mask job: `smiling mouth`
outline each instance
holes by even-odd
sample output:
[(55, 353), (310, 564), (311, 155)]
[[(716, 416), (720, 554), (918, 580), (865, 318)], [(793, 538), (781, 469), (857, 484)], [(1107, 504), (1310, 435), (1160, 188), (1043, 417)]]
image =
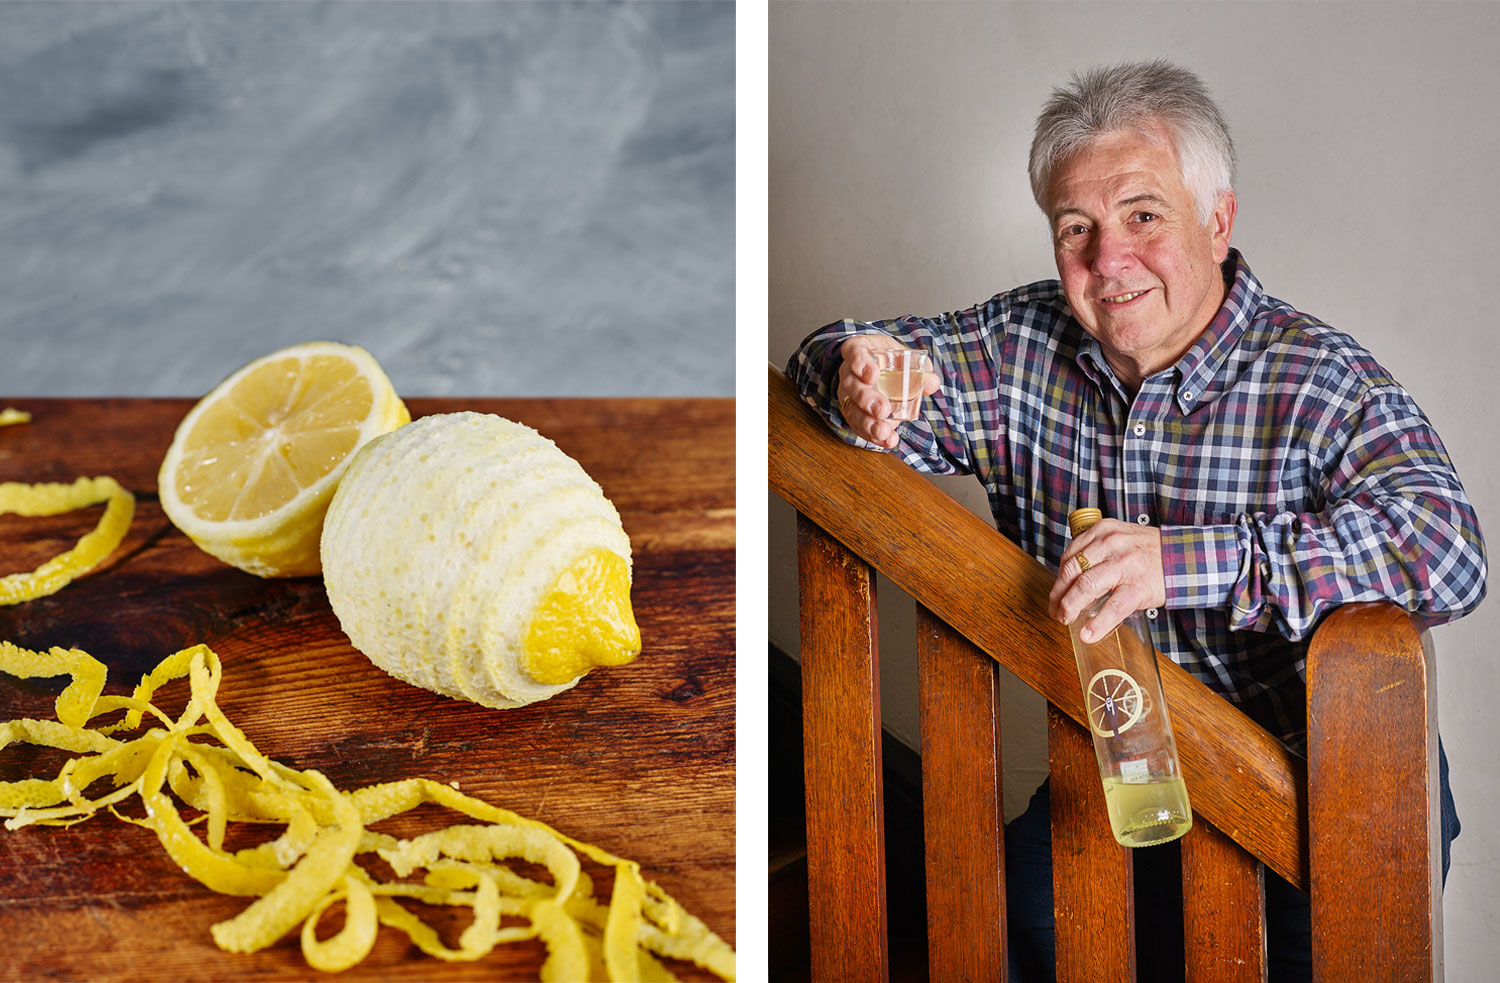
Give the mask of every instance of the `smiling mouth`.
[(1148, 292), (1146, 289), (1138, 291), (1100, 298), (1104, 304), (1123, 304), (1131, 301)]

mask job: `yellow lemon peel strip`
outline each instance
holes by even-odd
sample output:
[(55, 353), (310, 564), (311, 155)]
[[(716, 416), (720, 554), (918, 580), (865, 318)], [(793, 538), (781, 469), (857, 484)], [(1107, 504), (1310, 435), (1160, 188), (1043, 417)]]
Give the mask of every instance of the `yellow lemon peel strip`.
[(409, 876), (415, 868), (431, 869), (441, 855), (473, 863), (488, 863), (508, 857), (516, 857), (545, 866), (553, 876), (556, 885), (555, 899), (564, 902), (578, 884), (580, 868), (576, 855), (559, 840), (537, 829), (515, 826), (490, 826), (454, 825), (438, 831), (402, 841), (392, 848), (379, 850), (379, 855), (389, 863), (398, 876)]
[(73, 484), (51, 483), (29, 484), (8, 482), (0, 484), (0, 514), (9, 513), (30, 517), (55, 515), (105, 503), (105, 509), (96, 528), (83, 536), (73, 548), (47, 561), (31, 572), (13, 574), (0, 578), (0, 605), (14, 604), (55, 593), (106, 558), (124, 539), (134, 513), (134, 499), (130, 492), (108, 477), (78, 478)]
[(33, 652), (0, 640), (0, 670), (19, 679), (68, 675), (72, 680), (55, 702), (55, 713), (59, 723), (77, 728), (85, 724), (92, 715), (105, 683), (106, 667), (81, 650), (54, 647), (47, 656)]
[[(298, 930), (305, 960), (315, 969), (334, 973), (354, 966), (369, 954), (380, 925), (399, 929), (421, 951), (444, 961), (474, 961), (507, 943), (540, 938), (548, 951), (538, 976), (545, 981), (592, 979), (657, 981), (675, 978), (656, 956), (690, 961), (729, 981), (735, 978), (735, 951), (655, 884), (644, 879), (637, 864), (429, 779), (406, 779), (343, 793), (316, 771), (292, 769), (263, 755), (216, 706), (222, 663), (208, 646), (197, 645), (168, 656), (143, 677), (130, 696), (103, 695), (105, 666), (80, 650), (54, 649), (45, 655), (0, 642), (0, 672), (21, 678), (66, 675), (72, 680), (55, 702), (55, 720), (0, 720), (0, 750), (14, 740), (75, 753), (53, 777), (0, 782), (0, 813), (8, 830), (31, 824), (71, 824), (106, 808), (120, 819), (151, 828), (170, 857), (190, 876), (219, 893), (256, 897), (240, 914), (210, 927), (215, 943), (231, 953), (257, 951)], [(367, 828), (428, 803), (438, 804), (475, 820), (405, 839)], [(444, 945), (438, 931), (396, 899), (428, 905), (471, 907), (474, 916), (454, 949)], [(230, 821), (281, 825), (282, 833), (266, 842), (231, 853), (223, 849)], [(615, 871), (610, 905), (599, 904), (580, 855)], [(189, 682), (185, 705), (175, 717), (154, 703), (158, 690), (183, 677)], [(376, 853), (400, 879), (425, 870), (425, 882), (378, 880), (357, 860)], [(326, 940), (317, 938), (318, 925), (331, 906), (343, 903), (345, 925)], [(551, 884), (512, 871), (509, 861), (535, 865), (549, 874)], [(114, 807), (133, 795), (144, 805), (144, 820), (121, 813)], [(139, 729), (148, 717), (155, 726), (127, 741), (108, 734)], [(89, 799), (89, 787), (107, 779), (115, 788)], [(89, 721), (122, 711), (122, 721), (89, 727)], [(200, 814), (184, 820), (178, 802)]]
[[(392, 899), (397, 896), (408, 897), (431, 905), (472, 906), (476, 904), (476, 892), (432, 888), (425, 885), (399, 884), (380, 884), (375, 886), (377, 915), (380, 923), (405, 932), (413, 944), (427, 955), (448, 962), (474, 961), (488, 954), (490, 948), (465, 948), (463, 939), (458, 950), (444, 946), (437, 931), (413, 913)], [(529, 928), (519, 933), (511, 929), (497, 930), (495, 935), (497, 942), (534, 938), (537, 933)], [(510, 899), (501, 898), (501, 911), (508, 902), (514, 906)], [(471, 944), (475, 937), (469, 936), (468, 940)]]
[(632, 979), (637, 974), (636, 936), (642, 921), (641, 911), (645, 888), (637, 866), (633, 863), (616, 866), (613, 892), (604, 934), (604, 961), (610, 980)]
[(24, 423), (29, 422), (32, 418), (29, 412), (21, 411), (10, 407), (0, 410), (0, 427)]
[[(325, 896), (303, 922), (301, 933), (301, 945), (304, 958), (313, 968), (327, 972), (339, 972), (356, 964), (365, 957), (373, 946), (378, 930), (375, 898), (363, 878), (345, 874), (342, 889)], [(345, 923), (338, 933), (326, 940), (317, 940), (316, 926), (325, 910), (332, 904), (344, 900)]]
[(578, 923), (568, 917), (565, 911), (554, 902), (542, 899), (534, 904), (531, 914), (531, 922), (538, 934), (547, 943), (548, 955), (539, 974), (543, 983), (566, 983), (590, 978), (590, 961)]
[(247, 866), (233, 857), (202, 842), (182, 819), (176, 805), (162, 788), (168, 765), (182, 736), (178, 731), (161, 742), (141, 781), (140, 796), (145, 806), (151, 828), (156, 832), (159, 842), (176, 864), (201, 883), (218, 893), (241, 896), (265, 895), (280, 883), (285, 876), (282, 872)]
[(304, 856), (273, 889), (233, 918), (212, 926), (211, 931), (216, 944), (230, 952), (253, 952), (271, 945), (309, 916), (322, 898), (342, 881), (357, 849), (362, 831), (356, 812), (345, 797), (315, 771), (303, 772), (326, 788), (330, 798), (342, 804), (340, 825), (321, 828)]

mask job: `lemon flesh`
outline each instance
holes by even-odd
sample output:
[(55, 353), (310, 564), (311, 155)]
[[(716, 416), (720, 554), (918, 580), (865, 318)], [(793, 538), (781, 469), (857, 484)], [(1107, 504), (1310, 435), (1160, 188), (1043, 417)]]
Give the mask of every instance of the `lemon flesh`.
[(320, 572), (319, 543), (323, 518), (334, 490), (353, 453), (370, 440), (409, 421), (409, 413), (372, 355), (356, 346), (319, 342), (289, 347), (249, 363), (210, 392), (189, 412), (178, 428), (157, 479), (162, 505), (171, 521), (201, 548), (227, 563), (261, 576), (304, 576)]
[(381, 669), (401, 679), (442, 694), (496, 708), (515, 707), (551, 697), (571, 687), (594, 666), (628, 663), (640, 650), (640, 639), (630, 606), (631, 550), (617, 511), (580, 465), (535, 430), (491, 414), (455, 413), (430, 415), (370, 442), (354, 455), (329, 507), (322, 535), (322, 568), (329, 601), (351, 643)]
[(618, 554), (596, 548), (566, 568), (538, 606), (524, 640), (526, 671), (540, 683), (565, 684), (597, 666), (619, 666), (632, 661), (641, 650), (641, 637), (631, 609), (629, 567)]

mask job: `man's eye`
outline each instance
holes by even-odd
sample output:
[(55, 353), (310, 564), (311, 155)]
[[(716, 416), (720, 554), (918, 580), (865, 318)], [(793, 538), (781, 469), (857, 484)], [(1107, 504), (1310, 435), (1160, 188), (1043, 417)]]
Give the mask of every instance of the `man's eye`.
[(1059, 233), (1060, 238), (1072, 238), (1083, 234), (1087, 231), (1085, 227), (1079, 224), (1073, 224), (1062, 228)]
[(1137, 222), (1146, 223), (1155, 221), (1158, 217), (1155, 213), (1145, 212), (1138, 212), (1135, 217)]

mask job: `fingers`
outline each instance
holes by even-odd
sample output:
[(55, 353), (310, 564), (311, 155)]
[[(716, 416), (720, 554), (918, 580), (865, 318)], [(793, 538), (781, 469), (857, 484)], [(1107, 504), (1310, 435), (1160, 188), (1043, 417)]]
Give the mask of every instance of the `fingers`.
[[(840, 372), (841, 378), (847, 373), (854, 381), (873, 386), (878, 376), (878, 366), (869, 347), (865, 345), (852, 346), (846, 342), (844, 362)], [(853, 352), (848, 351), (852, 347)]]
[(1083, 641), (1091, 643), (1106, 637), (1137, 609), (1134, 605), (1121, 599), (1126, 595), (1117, 590), (1091, 619), (1080, 630), (1080, 637)]
[[(1105, 583), (1110, 571), (1098, 569), (1106, 562), (1107, 555), (1097, 526), (1070, 541), (1061, 558), (1057, 577), (1049, 593), (1049, 614), (1063, 624), (1070, 624), (1091, 604), (1110, 590), (1114, 584)], [(1086, 555), (1089, 546), (1093, 546), (1093, 556)]]
[(1090, 605), (1113, 588), (1107, 581), (1111, 571), (1103, 567), (1104, 555), (1097, 548), (1094, 557), (1087, 557), (1089, 566), (1086, 571), (1079, 558), (1085, 555), (1085, 540), (1081, 538), (1073, 541), (1063, 555), (1057, 577), (1049, 593), (1049, 614), (1063, 624), (1071, 624)]
[(1165, 584), (1161, 558), (1159, 529), (1105, 519), (1073, 540), (1063, 554), (1057, 578), (1049, 594), (1049, 613), (1060, 622), (1071, 625), (1089, 608), (1108, 594), (1110, 598), (1082, 630), (1083, 641), (1095, 641), (1114, 629), (1132, 612), (1165, 605)]
[(894, 338), (883, 334), (861, 334), (850, 337), (843, 342), (840, 349), (843, 360), (841, 375), (846, 367), (860, 382), (873, 386), (877, 379), (879, 370), (874, 353), (885, 350), (900, 349), (905, 347)]
[(894, 447), (897, 442), (896, 424), (888, 419), (891, 409), (889, 401), (873, 386), (861, 382), (853, 370), (846, 371), (847, 366), (840, 369), (840, 382), (838, 388), (840, 410), (850, 430), (864, 439), (885, 447)]
[[(889, 449), (897, 446), (899, 422), (889, 419), (892, 409), (890, 401), (875, 386), (879, 371), (873, 352), (904, 347), (893, 338), (885, 335), (872, 334), (852, 336), (843, 343), (841, 352), (843, 356), (836, 393), (841, 413), (850, 430), (865, 440)], [(928, 381), (924, 377), (924, 393)]]
[(884, 447), (893, 448), (897, 443), (897, 424), (888, 419), (891, 409), (889, 401), (874, 388), (856, 383), (847, 387), (841, 383), (840, 391), (848, 390), (840, 399), (840, 410), (850, 430), (864, 439)]

